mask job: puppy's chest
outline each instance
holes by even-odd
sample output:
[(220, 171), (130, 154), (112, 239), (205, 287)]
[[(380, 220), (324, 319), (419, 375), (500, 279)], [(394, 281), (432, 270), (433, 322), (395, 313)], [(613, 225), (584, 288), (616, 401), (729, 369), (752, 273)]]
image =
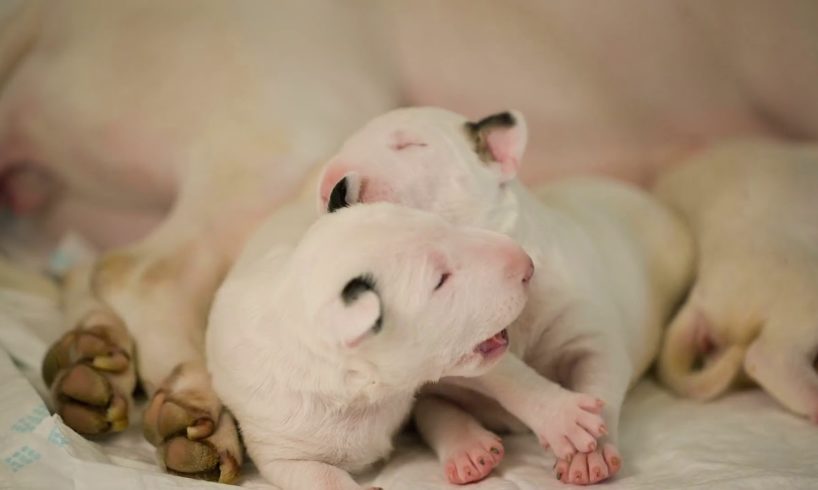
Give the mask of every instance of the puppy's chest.
[(410, 408), (412, 398), (389, 401), (376, 405), (354, 406), (335, 409), (294, 412), (286, 424), (278, 424), (270, 427), (272, 434), (263, 439), (263, 444), (278, 457), (287, 459), (294, 458), (314, 459), (342, 468), (353, 473), (359, 472), (388, 455), (393, 447), (393, 436), (407, 418)]

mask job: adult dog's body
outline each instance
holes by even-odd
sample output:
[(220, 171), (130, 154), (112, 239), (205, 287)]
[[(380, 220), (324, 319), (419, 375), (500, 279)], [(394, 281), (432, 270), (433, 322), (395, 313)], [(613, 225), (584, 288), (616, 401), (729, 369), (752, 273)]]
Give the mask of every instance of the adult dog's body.
[[(225, 436), (231, 443), (207, 438), (222, 416), (214, 397), (197, 407), (185, 404), (180, 375), (164, 381), (176, 365), (187, 360), (200, 367), (204, 319), (212, 294), (248, 234), (356, 126), (402, 100), (446, 106), (472, 115), (515, 106), (529, 113), (534, 140), (525, 178), (530, 182), (553, 175), (598, 170), (638, 181), (648, 181), (655, 168), (713, 140), (737, 134), (758, 133), (813, 138), (818, 134), (818, 68), (812, 58), (818, 38), (814, 27), (818, 9), (813, 1), (704, 3), (635, 1), (588, 10), (576, 2), (409, 2), (383, 8), (356, 2), (174, 1), (111, 2), (88, 0), (76, 2), (9, 1), (0, 6), (0, 192), (3, 206), (22, 218), (3, 238), (34, 230), (32, 240), (51, 244), (67, 230), (78, 231), (100, 247), (111, 250), (96, 266), (73, 272), (68, 282), (67, 328), (78, 328), (54, 347), (45, 369), (68, 425), (87, 432), (105, 432), (128, 424), (130, 393), (138, 376), (149, 392), (160, 392), (147, 415), (150, 439), (166, 448), (163, 457), (239, 445), (235, 434)], [(167, 463), (178, 471), (212, 471), (211, 463)], [(175, 438), (171, 449), (164, 443), (182, 432), (191, 440), (207, 439), (203, 447)], [(200, 381), (207, 378), (198, 366), (176, 372)], [(132, 366), (133, 342), (140, 349), (139, 366)], [(89, 359), (87, 370), (74, 364)]]
[[(692, 268), (692, 244), (686, 228), (665, 208), (643, 191), (616, 182), (597, 179), (560, 182), (542, 188), (536, 197), (515, 181), (526, 144), (526, 126), (521, 113), (498, 113), (473, 124), (457, 114), (434, 108), (413, 108), (393, 111), (375, 119), (352, 136), (326, 166), (319, 188), (321, 207), (336, 198), (341, 185), (347, 202), (391, 201), (437, 213), (453, 222), (507, 234), (527, 250), (539, 270), (532, 283), (530, 303), (509, 331), (513, 353), (486, 375), (471, 379), (447, 379), (429, 391), (457, 404), (427, 398), (418, 403), (417, 425), (444, 463), (451, 482), (466, 483), (485, 476), (496, 463), (487, 442), (497, 437), (477, 425), (470, 414), (497, 430), (518, 427), (509, 413), (534, 431), (543, 445), (552, 447), (558, 458), (557, 476), (566, 482), (585, 484), (599, 482), (619, 471), (622, 459), (616, 448), (619, 411), (627, 389), (647, 369), (657, 353), (662, 329), (687, 286)], [(604, 422), (597, 414), (593, 396), (605, 402)], [(455, 278), (460, 271), (452, 264), (450, 273)], [(474, 392), (499, 402), (500, 408)], [(467, 393), (451, 386), (467, 387)]]

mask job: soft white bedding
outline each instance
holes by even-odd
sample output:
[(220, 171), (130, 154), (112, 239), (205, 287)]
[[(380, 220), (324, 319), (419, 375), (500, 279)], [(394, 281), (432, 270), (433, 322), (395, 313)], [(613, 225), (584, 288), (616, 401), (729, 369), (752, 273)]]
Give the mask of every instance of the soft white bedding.
[[(818, 428), (783, 411), (762, 392), (755, 390), (732, 395), (706, 405), (674, 398), (650, 380), (645, 380), (634, 389), (625, 405), (621, 430), (625, 468), (618, 478), (602, 488), (617, 489), (666, 489), (689, 488), (730, 489), (818, 489)], [(133, 427), (124, 434), (94, 443), (84, 440), (47, 412), (40, 396), (39, 362), (47, 346), (60, 332), (55, 305), (41, 299), (0, 289), (0, 488), (35, 488), (91, 490), (114, 489), (216, 488), (221, 486), (163, 474), (154, 463), (152, 447), (142, 439), (139, 427)], [(566, 488), (552, 477), (553, 457), (542, 452), (533, 436), (506, 437), (507, 458), (491, 478), (470, 487), (476, 490), (522, 490)], [(387, 463), (360, 480), (389, 490), (415, 490), (457, 488), (446, 484), (441, 469), (432, 454), (409, 435), (400, 438), (397, 451)], [(255, 488), (267, 487), (252, 469), (245, 468), (243, 486)]]

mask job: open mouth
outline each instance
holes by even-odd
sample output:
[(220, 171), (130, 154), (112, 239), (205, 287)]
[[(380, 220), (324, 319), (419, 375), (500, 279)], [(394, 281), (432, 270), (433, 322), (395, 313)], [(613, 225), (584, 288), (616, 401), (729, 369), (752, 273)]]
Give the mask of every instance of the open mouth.
[(480, 343), (475, 347), (474, 352), (480, 354), (486, 358), (492, 358), (500, 355), (507, 349), (509, 341), (507, 329), (504, 329), (490, 338)]

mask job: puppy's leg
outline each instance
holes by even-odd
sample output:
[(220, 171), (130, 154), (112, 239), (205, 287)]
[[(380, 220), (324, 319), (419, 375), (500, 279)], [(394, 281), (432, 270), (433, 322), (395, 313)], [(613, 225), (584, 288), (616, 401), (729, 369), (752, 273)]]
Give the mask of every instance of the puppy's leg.
[(607, 433), (607, 428), (600, 413), (604, 404), (602, 400), (594, 396), (570, 391), (547, 379), (514, 355), (506, 354), (497, 365), (485, 375), (473, 378), (446, 378), (446, 382), (471, 389), (496, 400), (507, 410), (522, 421), (536, 433), (543, 447), (551, 447), (558, 458), (564, 459), (578, 451), (587, 452), (596, 449), (596, 439)]
[(92, 293), (90, 286), (92, 266), (77, 267), (66, 276), (63, 286), (63, 308), (66, 322), (72, 328), (51, 346), (43, 361), (42, 372), (46, 384), (51, 388), (54, 406), (66, 424), (78, 432), (87, 435), (97, 435), (109, 432), (117, 432), (127, 428), (133, 405), (132, 395), (137, 379), (133, 360), (134, 344), (120, 317)]
[(158, 448), (161, 459), (168, 470), (184, 476), (200, 476), (226, 483), (232, 482), (237, 478), (243, 457), (239, 441), (235, 436), (236, 424), (231, 414), (223, 408), (219, 399), (211, 388), (210, 377), (205, 365), (197, 361), (178, 365), (154, 395), (144, 415), (144, 432), (147, 439)]
[[(115, 310), (127, 325), (138, 351), (137, 364), (140, 380), (145, 390), (152, 398), (145, 428), (150, 440), (158, 445), (158, 455), (168, 469), (193, 476), (216, 477), (223, 481), (233, 480), (241, 458), (239, 436), (231, 415), (223, 413), (204, 369), (204, 340), (207, 316), (213, 296), (224, 275), (250, 232), (273, 204), (264, 192), (253, 192), (237, 177), (227, 184), (216, 175), (206, 175), (219, 169), (201, 169), (188, 179), (171, 214), (165, 222), (146, 239), (130, 248), (109, 254), (97, 263), (93, 284), (96, 295)], [(258, 177), (247, 171), (247, 179)]]
[(434, 450), (442, 464), (449, 482), (457, 484), (464, 484), (482, 480), (499, 464), (503, 457), (504, 451), (500, 437), (484, 428), (474, 417), (449, 401), (435, 396), (426, 395), (419, 398), (414, 409), (414, 420), (421, 435), (430, 447)]
[[(365, 490), (362, 486), (356, 483), (348, 473), (334, 466), (315, 461), (297, 460), (271, 460), (259, 465), (259, 471), (268, 481), (283, 489), (337, 490)], [(383, 490), (376, 487), (370, 487), (369, 490)], [(254, 458), (259, 461), (263, 458)]]
[(797, 319), (790, 315), (784, 316), (773, 315), (758, 338), (749, 347), (744, 363), (746, 373), (776, 399), (791, 411), (809, 418), (813, 423), (818, 423), (818, 376), (815, 363), (818, 350), (818, 329), (814, 326), (818, 318), (803, 318)]
[(616, 446), (617, 442), (619, 416), (622, 404), (633, 374), (632, 364), (628, 358), (623, 346), (619, 346), (614, 342), (608, 342), (604, 347), (575, 354), (577, 357), (564, 360), (572, 366), (569, 375), (570, 385), (575, 391), (592, 395), (601, 399), (606, 403), (602, 413), (609, 432), (598, 439), (596, 446), (586, 454), (577, 454), (558, 460), (555, 466), (555, 476), (565, 483), (580, 484), (594, 484), (613, 476), (621, 469), (622, 459)]

